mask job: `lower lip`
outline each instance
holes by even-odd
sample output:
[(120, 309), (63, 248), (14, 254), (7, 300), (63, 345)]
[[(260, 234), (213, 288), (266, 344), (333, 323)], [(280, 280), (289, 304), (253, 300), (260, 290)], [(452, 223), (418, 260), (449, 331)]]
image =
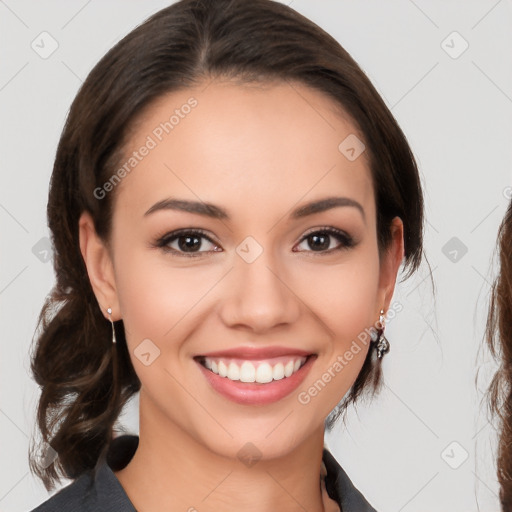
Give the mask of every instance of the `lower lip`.
[(294, 391), (304, 380), (315, 360), (317, 356), (313, 355), (308, 357), (306, 363), (296, 372), (289, 377), (285, 377), (279, 380), (264, 384), (258, 383), (246, 383), (238, 381), (232, 381), (226, 377), (222, 377), (209, 370), (196, 360), (203, 374), (214, 389), (219, 393), (232, 401), (240, 404), (253, 405), (264, 405), (279, 401)]

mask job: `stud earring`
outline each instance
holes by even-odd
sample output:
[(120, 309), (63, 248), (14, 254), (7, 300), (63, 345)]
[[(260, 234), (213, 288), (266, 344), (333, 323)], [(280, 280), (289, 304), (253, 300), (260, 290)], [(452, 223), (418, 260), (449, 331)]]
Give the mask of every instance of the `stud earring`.
[(116, 339), (115, 332), (114, 324), (111, 317), (112, 309), (109, 307), (107, 310), (112, 327), (112, 343), (114, 344), (116, 343)]
[(385, 353), (389, 352), (390, 348), (389, 342), (385, 336), (384, 337), (385, 323), (384, 311), (385, 310), (381, 309), (379, 319), (380, 328), (378, 329), (376, 343), (377, 355), (378, 359), (381, 359)]

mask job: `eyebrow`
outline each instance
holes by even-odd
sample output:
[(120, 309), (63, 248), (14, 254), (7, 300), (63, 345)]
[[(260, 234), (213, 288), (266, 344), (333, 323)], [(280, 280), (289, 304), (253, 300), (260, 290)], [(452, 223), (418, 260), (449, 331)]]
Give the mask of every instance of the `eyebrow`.
[[(147, 216), (157, 211), (164, 210), (174, 210), (201, 215), (217, 219), (225, 219), (229, 221), (230, 217), (227, 211), (218, 206), (209, 203), (186, 200), (167, 198), (156, 203), (145, 212), (144, 216)], [(366, 221), (365, 211), (360, 203), (350, 198), (344, 197), (329, 197), (310, 202), (292, 211), (290, 215), (291, 219), (297, 219), (332, 209), (336, 207), (353, 207), (359, 210), (364, 220)]]

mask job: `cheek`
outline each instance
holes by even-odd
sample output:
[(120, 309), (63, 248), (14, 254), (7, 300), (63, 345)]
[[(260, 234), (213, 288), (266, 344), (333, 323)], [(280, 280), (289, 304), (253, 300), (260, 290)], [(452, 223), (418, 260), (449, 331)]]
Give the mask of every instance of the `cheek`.
[(377, 301), (379, 284), (379, 265), (378, 256), (372, 251), (364, 250), (354, 254), (350, 259), (341, 264), (333, 266), (325, 266), (317, 265), (308, 272), (297, 269), (297, 282), (301, 282), (300, 290), (297, 294), (305, 300), (334, 338), (336, 345), (343, 344), (355, 337), (363, 330), (375, 322), (375, 305)]
[(219, 269), (205, 267), (181, 268), (171, 265), (164, 256), (153, 251), (132, 249), (124, 251), (120, 246), (119, 256), (116, 260), (116, 283), (121, 312), (124, 322), (128, 343), (132, 346), (146, 338), (153, 339), (161, 348), (165, 339), (169, 339), (176, 336), (182, 326), (188, 323), (197, 312), (196, 307), (223, 273)]
[(362, 367), (370, 346), (370, 329), (375, 323), (375, 305), (377, 300), (379, 277), (379, 259), (373, 251), (362, 251), (345, 264), (334, 267), (318, 268), (314, 274), (314, 280), (309, 279), (309, 285), (304, 281), (302, 295), (308, 297), (308, 303), (331, 342), (325, 344), (325, 352), (316, 371), (307, 380), (306, 387), (302, 389), (304, 395), (299, 395), (299, 403), (308, 403), (321, 393), (322, 397), (316, 401), (316, 407), (321, 408), (318, 414), (327, 414), (342, 398), (356, 379)]

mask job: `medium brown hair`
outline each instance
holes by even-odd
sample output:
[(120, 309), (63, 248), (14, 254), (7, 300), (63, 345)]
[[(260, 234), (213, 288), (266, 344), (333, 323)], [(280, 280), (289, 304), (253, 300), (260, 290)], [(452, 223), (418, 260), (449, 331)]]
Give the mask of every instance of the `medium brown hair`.
[(498, 244), (500, 271), (491, 288), (490, 303), (486, 328), (486, 338), (492, 354), (499, 362), (499, 367), (491, 381), (488, 392), (489, 406), (491, 411), (499, 421), (499, 437), (497, 463), (497, 473), (500, 486), (500, 500), (503, 512), (512, 510), (512, 200), (498, 231)]
[[(117, 345), (112, 347), (110, 325), (100, 310), (90, 284), (79, 246), (78, 220), (83, 210), (91, 213), (97, 234), (108, 243), (115, 192), (98, 201), (93, 192), (110, 178), (122, 159), (123, 149), (135, 119), (154, 101), (164, 94), (186, 88), (220, 76), (250, 81), (277, 81), (304, 84), (326, 95), (352, 119), (364, 139), (375, 192), (379, 252), (384, 251), (391, 242), (390, 222), (398, 215), (404, 223), (405, 258), (404, 268), (409, 276), (419, 265), (422, 257), (423, 201), (417, 166), (405, 137), (389, 110), (365, 74), (338, 42), (315, 24), (285, 5), (269, 0), (182, 0), (156, 13), (118, 42), (91, 71), (73, 102), (58, 146), (50, 185), (47, 212), (54, 251), (55, 286), (46, 300), (39, 317), (37, 338), (31, 366), (35, 380), (41, 388), (37, 419), (43, 445), (48, 442), (59, 457), (47, 467), (31, 455), (31, 468), (50, 490), (61, 475), (74, 479), (87, 470), (97, 468), (112, 441), (114, 425), (124, 405), (140, 388), (140, 382), (130, 361), (122, 321), (115, 322)], [(380, 376), (380, 362), (369, 352), (361, 371), (342, 404), (344, 408), (368, 388), (376, 389)]]

